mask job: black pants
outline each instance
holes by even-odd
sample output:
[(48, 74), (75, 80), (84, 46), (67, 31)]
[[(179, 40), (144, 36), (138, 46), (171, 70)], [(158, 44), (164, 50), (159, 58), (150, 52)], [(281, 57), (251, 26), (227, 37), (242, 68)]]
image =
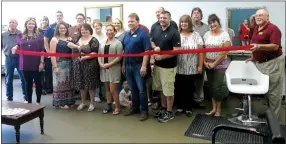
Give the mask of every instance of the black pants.
[(195, 87), (194, 83), (196, 75), (186, 75), (176, 74), (175, 81), (175, 105), (176, 105), (178, 109), (182, 109), (186, 111), (191, 111), (195, 104), (195, 102), (193, 98), (194, 97)]
[(52, 93), (53, 88), (53, 84), (52, 79), (53, 81), (52, 72), (53, 74), (52, 67), (51, 58), (45, 58), (44, 61), (45, 63), (44, 68), (44, 72), (43, 72), (41, 81), (43, 90), (48, 91), (46, 92)]
[(41, 100), (42, 88), (41, 80), (42, 72), (34, 71), (22, 71), (24, 77), (26, 88), (27, 99), (28, 103), (32, 103), (33, 86), (33, 82), (35, 82), (36, 88), (36, 94), (37, 98), (36, 102), (40, 103)]

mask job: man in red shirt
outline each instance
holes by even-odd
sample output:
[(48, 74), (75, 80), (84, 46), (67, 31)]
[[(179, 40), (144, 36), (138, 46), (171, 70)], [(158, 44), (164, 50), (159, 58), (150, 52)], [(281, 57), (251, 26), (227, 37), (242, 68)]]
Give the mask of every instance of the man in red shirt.
[(139, 24), (139, 28), (145, 32), (149, 35), (149, 29), (145, 26), (141, 24)]
[(269, 13), (265, 9), (261, 9), (256, 12), (255, 18), (257, 26), (254, 30), (253, 33), (251, 42), (252, 48), (249, 49), (252, 51), (252, 56), (249, 60), (255, 61), (258, 69), (263, 73), (269, 75), (269, 91), (265, 95), (269, 106), (272, 111), (279, 117), (279, 112), (281, 105), (282, 96), (282, 92), (284, 73), (284, 57), (282, 54), (281, 37), (281, 32), (277, 26), (269, 22)]

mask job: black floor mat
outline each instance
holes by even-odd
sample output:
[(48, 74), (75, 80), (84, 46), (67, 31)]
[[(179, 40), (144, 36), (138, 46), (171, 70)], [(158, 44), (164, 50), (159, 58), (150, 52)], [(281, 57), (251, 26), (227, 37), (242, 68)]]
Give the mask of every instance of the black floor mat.
[[(185, 136), (197, 138), (201, 139), (210, 140), (211, 142), (212, 134), (212, 129), (216, 126), (220, 124), (230, 124), (235, 125), (229, 121), (225, 118), (221, 117), (207, 116), (208, 115), (197, 114), (195, 118), (186, 132), (185, 131)], [(260, 143), (260, 144), (264, 143), (268, 143), (269, 139), (259, 136), (252, 134), (241, 133), (227, 130), (220, 130), (222, 131), (218, 131), (216, 138), (216, 142), (229, 143), (240, 143), (247, 144)], [(255, 127), (258, 131), (267, 135), (269, 135), (269, 132), (264, 124), (263, 126)], [(284, 138), (285, 136), (286, 126), (281, 126), (282, 133), (284, 133)]]

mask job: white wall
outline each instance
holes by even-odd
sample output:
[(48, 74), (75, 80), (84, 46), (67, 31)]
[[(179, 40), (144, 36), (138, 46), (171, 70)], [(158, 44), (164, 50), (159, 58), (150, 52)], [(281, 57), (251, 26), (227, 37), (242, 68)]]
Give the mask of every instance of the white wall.
[(116, 3), (110, 2), (2, 2), (2, 24), (7, 24), (9, 18), (17, 18), (19, 21), (19, 28), (22, 28), (24, 22), (26, 18), (31, 16), (36, 17), (38, 21), (44, 15), (48, 16), (51, 21), (55, 21), (55, 12), (59, 10), (63, 11), (64, 15), (64, 20), (72, 25), (76, 23), (75, 19), (75, 15), (79, 12), (84, 12), (84, 6), (91, 6), (111, 4), (123, 4), (123, 11), (124, 25), (127, 29), (127, 23), (126, 19), (130, 13), (135, 12), (140, 16), (140, 22), (150, 28), (152, 24), (156, 21), (155, 12), (159, 6), (163, 6), (167, 10), (171, 12), (173, 21), (178, 22), (180, 16), (184, 14), (190, 14), (193, 7), (199, 7), (202, 9), (204, 16), (203, 21), (206, 22), (209, 14), (215, 13), (220, 17), (223, 28), (226, 26), (226, 8), (233, 7), (251, 7), (266, 6), (270, 14), (270, 21), (275, 24), (279, 27), (282, 33), (282, 43), (284, 54), (285, 52), (285, 2), (163, 2), (114, 2)]
[(90, 20), (96, 19), (100, 19), (100, 14), (99, 16), (100, 12), (100, 9), (89, 9), (86, 11), (87, 15), (92, 19)]
[(118, 7), (114, 7), (116, 8), (112, 8), (112, 16), (115, 18), (119, 18), (120, 16), (120, 8)]

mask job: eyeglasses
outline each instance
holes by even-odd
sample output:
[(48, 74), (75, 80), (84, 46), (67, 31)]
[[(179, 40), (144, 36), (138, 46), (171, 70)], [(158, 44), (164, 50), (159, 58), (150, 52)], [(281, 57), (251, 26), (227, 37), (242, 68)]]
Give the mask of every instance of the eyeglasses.
[(265, 15), (263, 14), (259, 14), (255, 15), (255, 17), (263, 17)]

